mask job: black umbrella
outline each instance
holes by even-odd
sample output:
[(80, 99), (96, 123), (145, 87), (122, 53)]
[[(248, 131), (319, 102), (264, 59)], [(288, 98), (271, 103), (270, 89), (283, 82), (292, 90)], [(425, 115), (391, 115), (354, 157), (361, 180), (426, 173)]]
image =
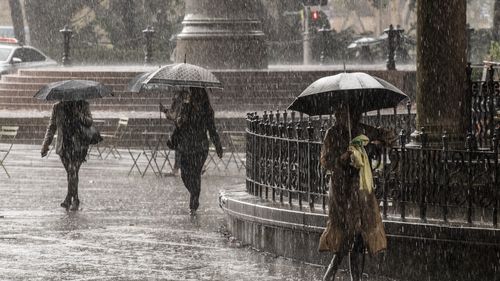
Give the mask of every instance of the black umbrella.
[(136, 76), (129, 82), (127, 87), (128, 91), (135, 93), (139, 93), (143, 89), (145, 85), (144, 82), (148, 77), (148, 76), (152, 74), (152, 72), (143, 72), (145, 73), (141, 73)]
[(33, 97), (37, 99), (51, 101), (51, 100), (70, 101), (74, 101), (91, 99), (100, 98), (107, 96), (112, 95), (112, 90), (100, 83), (95, 81), (85, 80), (66, 80), (50, 83), (42, 87)]
[(319, 115), (332, 114), (342, 104), (346, 104), (351, 108), (355, 108), (359, 111), (366, 112), (379, 109), (393, 107), (408, 97), (396, 87), (384, 80), (361, 72), (355, 73), (343, 73), (318, 79), (305, 89), (294, 101), (287, 109), (298, 111), (310, 115)]

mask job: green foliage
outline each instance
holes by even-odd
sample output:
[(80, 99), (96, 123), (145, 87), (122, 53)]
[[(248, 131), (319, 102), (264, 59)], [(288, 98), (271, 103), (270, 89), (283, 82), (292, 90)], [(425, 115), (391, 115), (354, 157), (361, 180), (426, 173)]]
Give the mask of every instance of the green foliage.
[(492, 41), (490, 47), (489, 52), (489, 56), (491, 60), (496, 61), (500, 61), (500, 43), (498, 42)]

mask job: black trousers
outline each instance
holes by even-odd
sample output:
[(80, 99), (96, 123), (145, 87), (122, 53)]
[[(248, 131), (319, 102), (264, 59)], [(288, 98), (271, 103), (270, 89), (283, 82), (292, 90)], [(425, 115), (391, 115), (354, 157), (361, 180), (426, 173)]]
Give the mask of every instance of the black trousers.
[(79, 170), (83, 161), (76, 159), (70, 159), (67, 157), (60, 156), (61, 160), (65, 168), (67, 174), (68, 188), (67, 195), (65, 201), (71, 203), (71, 199), (78, 199), (78, 190), (79, 174)]
[(190, 153), (180, 153), (180, 161), (181, 177), (184, 184), (190, 194), (190, 210), (197, 210), (199, 206), (199, 197), (201, 189), (201, 174), (203, 166), (206, 160), (208, 155), (208, 151), (200, 151), (202, 152)]

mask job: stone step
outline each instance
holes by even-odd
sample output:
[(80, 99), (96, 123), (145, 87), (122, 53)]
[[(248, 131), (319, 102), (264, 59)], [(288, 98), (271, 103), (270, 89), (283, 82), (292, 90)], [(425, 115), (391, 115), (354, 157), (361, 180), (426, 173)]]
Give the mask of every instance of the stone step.
[[(9, 75), (3, 75), (0, 82), (21, 83), (41, 83), (45, 84), (65, 80), (69, 80), (68, 77), (58, 77), (36, 76), (31, 76)], [(80, 77), (79, 80), (91, 80), (99, 82), (105, 84), (110, 84), (125, 85), (129, 83), (132, 79), (120, 77)]]
[[(49, 119), (46, 117), (44, 118), (0, 118), (0, 125), (10, 125), (19, 126), (18, 132), (15, 143), (32, 144), (42, 144)], [(120, 144), (122, 146), (142, 147), (145, 143), (145, 136), (141, 133), (145, 131), (154, 132), (171, 132), (173, 128), (172, 124), (163, 120), (160, 121), (158, 118), (130, 118), (127, 130), (127, 138), (124, 138)], [(223, 144), (228, 141), (226, 140), (223, 131), (244, 131), (246, 122), (244, 118), (237, 117), (235, 118), (216, 118), (215, 122)], [(113, 134), (117, 128), (118, 118), (104, 118), (95, 123), (96, 128), (103, 134)]]
[(128, 70), (112, 71), (100, 71), (97, 66), (96, 69), (90, 70), (77, 70), (69, 68), (61, 68), (57, 70), (39, 69), (27, 69), (19, 70), (18, 74), (22, 76), (31, 76), (54, 77), (59, 77), (79, 79), (81, 77), (93, 78), (108, 77), (113, 77), (132, 78), (143, 72), (139, 70), (134, 70), (126, 71)]
[[(38, 90), (47, 84), (48, 83), (27, 83), (11, 82), (7, 82), (3, 81), (0, 85), (0, 89), (9, 89), (30, 90)], [(126, 85), (120, 84), (107, 84), (106, 86), (110, 87), (113, 91), (125, 91), (126, 89)]]

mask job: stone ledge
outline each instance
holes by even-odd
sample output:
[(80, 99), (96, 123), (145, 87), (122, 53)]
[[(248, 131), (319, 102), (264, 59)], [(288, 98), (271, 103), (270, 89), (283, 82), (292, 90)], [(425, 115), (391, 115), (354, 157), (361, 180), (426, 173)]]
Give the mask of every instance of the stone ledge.
[[(382, 263), (379, 257), (367, 260), (365, 271), (371, 274), (377, 274), (401, 280), (434, 280), (438, 281), (449, 280), (500, 280), (500, 229), (472, 226), (453, 226), (434, 223), (421, 223), (417, 221), (402, 221), (395, 219), (383, 220), (388, 238), (388, 247)], [(321, 253), (317, 251), (319, 237), (323, 231), (327, 216), (324, 211), (310, 210), (306, 207), (300, 208), (286, 204), (273, 203), (250, 195), (245, 192), (245, 185), (240, 185), (238, 191), (220, 193), (219, 204), (225, 213), (229, 231), (239, 240), (258, 249), (278, 255), (310, 263), (326, 265), (331, 257), (330, 253)]]

